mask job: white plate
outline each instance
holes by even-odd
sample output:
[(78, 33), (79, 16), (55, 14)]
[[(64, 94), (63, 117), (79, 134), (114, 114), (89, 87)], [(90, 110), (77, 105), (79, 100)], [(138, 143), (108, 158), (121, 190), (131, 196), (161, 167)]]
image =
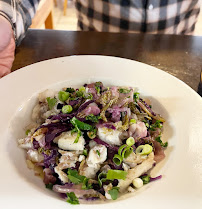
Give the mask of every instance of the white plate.
[[(29, 123), (31, 110), (35, 102), (37, 93), (48, 88), (53, 88), (57, 89), (64, 86), (80, 85), (92, 81), (103, 81), (105, 85), (113, 84), (116, 85), (124, 85), (137, 87), (140, 93), (145, 97), (149, 97), (152, 101), (153, 107), (166, 118), (165, 129), (163, 139), (169, 141), (169, 146), (166, 152), (166, 157), (164, 161), (157, 165), (152, 174), (157, 175), (162, 174), (163, 178), (158, 181), (150, 183), (126, 198), (122, 198), (107, 204), (96, 204), (97, 209), (105, 208), (106, 209), (113, 207), (118, 209), (129, 208), (147, 209), (149, 208), (156, 209), (185, 208), (202, 209), (202, 99), (189, 87), (174, 77), (156, 68), (137, 62), (130, 60), (112, 57), (98, 56), (73, 56), (49, 60), (28, 66), (7, 76), (0, 80), (0, 99), (1, 103), (0, 116), (0, 166), (1, 170), (0, 175), (0, 208), (43, 209), (67, 208), (72, 206), (59, 198), (52, 192), (44, 188), (42, 180), (34, 176), (33, 172), (26, 167), (24, 151), (19, 149), (16, 142), (17, 138), (24, 136), (25, 126)], [(93, 209), (96, 205), (81, 205), (73, 207), (85, 209)]]

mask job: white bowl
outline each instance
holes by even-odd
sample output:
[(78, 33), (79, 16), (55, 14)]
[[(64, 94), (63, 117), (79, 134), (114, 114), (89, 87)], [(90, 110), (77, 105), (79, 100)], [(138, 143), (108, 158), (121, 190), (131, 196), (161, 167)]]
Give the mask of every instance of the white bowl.
[(200, 96), (184, 83), (176, 78), (160, 70), (145, 64), (130, 60), (120, 58), (101, 56), (71, 56), (44, 61), (34, 64), (12, 73), (0, 80), (0, 96), (1, 100), (0, 119), (0, 164), (1, 168), (0, 181), (0, 208), (17, 208), (26, 209), (46, 208), (50, 209), (72, 207), (51, 191), (45, 189), (42, 180), (34, 175), (33, 171), (29, 170), (26, 165), (24, 151), (19, 148), (16, 143), (17, 139), (25, 135), (26, 126), (30, 123), (30, 115), (38, 93), (48, 88), (58, 89), (65, 86), (72, 87), (95, 81), (101, 81), (106, 85), (123, 85), (136, 87), (143, 97), (149, 97), (152, 102), (153, 109), (162, 115), (166, 120), (163, 140), (168, 141), (169, 145), (166, 151), (166, 158), (155, 167), (152, 171), (152, 175), (164, 175), (161, 180), (146, 185), (132, 194), (126, 195), (115, 201), (111, 201), (104, 205), (95, 203), (92, 205), (81, 204), (73, 207), (85, 209), (96, 207), (97, 209), (114, 207), (118, 209), (129, 208), (147, 209), (150, 208), (160, 209), (181, 208), (186, 209), (191, 208), (198, 209), (202, 209), (202, 100)]

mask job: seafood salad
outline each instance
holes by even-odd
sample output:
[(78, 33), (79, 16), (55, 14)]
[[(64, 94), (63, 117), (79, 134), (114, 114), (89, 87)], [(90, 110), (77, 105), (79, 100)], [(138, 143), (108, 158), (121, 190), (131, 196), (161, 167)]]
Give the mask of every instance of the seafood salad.
[(42, 178), (46, 188), (50, 189), (57, 193), (69, 203), (74, 204), (78, 204), (83, 201), (106, 200), (115, 200), (121, 195), (128, 192), (134, 192), (144, 185), (161, 178), (163, 176), (150, 177), (150, 170), (160, 161), (165, 157), (164, 151), (168, 144), (162, 141), (161, 137), (165, 120), (158, 114), (152, 111), (152, 107), (150, 101), (140, 97), (139, 93), (132, 87), (125, 87), (115, 86), (105, 87), (101, 81), (89, 84), (85, 84), (77, 89), (69, 87), (65, 87), (59, 91), (50, 90), (46, 90), (38, 95), (38, 101), (32, 112), (32, 119), (35, 123), (30, 128), (26, 130), (26, 137), (18, 140), (19, 147), (26, 149), (26, 161), (29, 168), (34, 170), (35, 174)]

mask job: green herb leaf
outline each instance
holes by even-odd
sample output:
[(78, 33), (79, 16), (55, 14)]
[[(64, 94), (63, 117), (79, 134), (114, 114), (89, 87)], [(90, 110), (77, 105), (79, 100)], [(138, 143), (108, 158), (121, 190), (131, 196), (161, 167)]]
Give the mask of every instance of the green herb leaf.
[(95, 84), (95, 88), (97, 92), (97, 94), (100, 94), (102, 83), (100, 82), (96, 82)]
[(140, 177), (142, 180), (144, 185), (145, 184), (146, 184), (150, 182), (150, 176), (149, 175), (145, 175)]
[(93, 95), (90, 93), (86, 94), (85, 94), (82, 96), (86, 99), (88, 99), (92, 100), (93, 99)]
[(40, 154), (44, 152), (45, 151), (44, 148), (40, 147), (38, 149), (38, 153), (40, 153)]
[(100, 94), (100, 87), (95, 86), (95, 88), (97, 92), (97, 94)]
[(73, 125), (77, 128), (81, 130), (93, 131), (93, 127), (90, 125), (79, 120), (75, 117), (73, 117), (70, 122), (73, 124), (71, 125)]
[(78, 143), (79, 138), (81, 135), (81, 131), (79, 130), (86, 130), (93, 131), (93, 127), (90, 125), (86, 123), (80, 121), (75, 117), (73, 117), (70, 121), (75, 128), (76, 128), (77, 132), (78, 133), (76, 138), (74, 142), (74, 143)]
[(68, 175), (67, 175), (69, 179), (72, 183), (77, 184), (82, 183), (86, 177), (84, 176), (79, 175), (77, 170), (68, 169)]
[(95, 138), (97, 133), (97, 129), (95, 128), (94, 127), (93, 131), (88, 131), (87, 134), (90, 139), (94, 139)]
[(86, 156), (87, 156), (88, 152), (87, 154), (87, 149), (84, 149), (83, 151), (83, 155)]
[(76, 184), (80, 184), (82, 182), (81, 179), (78, 178), (70, 175), (68, 175), (68, 179), (73, 183)]
[(139, 101), (139, 93), (137, 92), (135, 92), (133, 96), (133, 97), (135, 101), (136, 103), (138, 99)]
[(98, 81), (100, 82), (95, 82), (95, 86), (101, 87), (102, 86), (102, 82)]
[(68, 198), (67, 201), (69, 203), (74, 205), (79, 204), (79, 201), (74, 192), (69, 192), (71, 193), (66, 193)]
[(25, 133), (28, 137), (28, 134), (31, 132), (28, 128)]
[(148, 122), (146, 121), (147, 122), (143, 121), (144, 122), (146, 127), (149, 128), (150, 128), (150, 126)]
[(55, 105), (57, 101), (55, 98), (53, 98), (47, 97), (46, 99), (48, 103), (49, 109), (51, 110)]
[(85, 177), (85, 179), (83, 181), (82, 189), (85, 190), (91, 189), (92, 187), (92, 183), (91, 185), (88, 181), (90, 180), (89, 179)]
[(118, 198), (119, 188), (120, 187), (113, 187), (112, 189), (107, 192), (112, 196), (110, 197), (114, 200), (116, 200)]
[(107, 173), (101, 172), (98, 176), (98, 182), (100, 187), (101, 187), (103, 182), (107, 181), (107, 177), (106, 179), (107, 175)]
[(151, 131), (155, 131), (157, 127), (158, 128), (162, 128), (163, 126), (161, 121), (160, 120), (156, 120), (156, 122), (154, 124), (150, 125), (150, 129)]
[(125, 89), (121, 88), (120, 90), (119, 88), (119, 92), (124, 94), (128, 94), (132, 89)]
[(86, 115), (85, 119), (91, 121), (95, 123), (98, 123), (99, 122), (99, 118), (100, 119), (102, 118), (99, 116), (100, 115), (96, 116), (92, 114), (91, 114), (87, 116)]
[(78, 143), (79, 139), (81, 136), (81, 132), (82, 131), (78, 130), (76, 139), (75, 139), (74, 143)]
[(82, 189), (88, 189), (92, 188), (92, 185), (88, 183), (89, 179), (84, 176), (80, 175), (79, 175), (77, 170), (68, 169), (68, 175), (67, 175), (70, 181), (75, 184), (79, 184), (82, 183)]
[(71, 93), (74, 93), (75, 92), (74, 88), (68, 88), (64, 91)]
[(76, 96), (78, 97), (82, 97), (83, 96), (83, 92), (81, 91), (76, 91)]
[(154, 139), (158, 142), (159, 142), (162, 147), (166, 148), (168, 146), (168, 142), (163, 143), (161, 139), (161, 136), (159, 136)]
[(100, 158), (100, 154), (99, 150), (96, 150), (96, 152)]
[(71, 130), (71, 136), (72, 134), (77, 132), (77, 129), (75, 128)]
[(47, 184), (45, 184), (46, 188), (52, 190), (53, 186), (53, 184), (51, 183)]

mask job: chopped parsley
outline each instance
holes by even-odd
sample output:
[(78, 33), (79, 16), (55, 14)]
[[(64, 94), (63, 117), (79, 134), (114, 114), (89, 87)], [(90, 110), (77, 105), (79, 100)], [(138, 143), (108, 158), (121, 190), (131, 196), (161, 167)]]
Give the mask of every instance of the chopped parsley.
[(86, 115), (85, 119), (91, 121), (95, 123), (98, 123), (99, 122), (99, 118), (100, 119), (102, 118), (99, 116), (100, 115), (96, 116), (92, 114), (91, 114), (87, 116)]
[(100, 154), (99, 150), (96, 150), (96, 152), (100, 158)]
[(158, 142), (159, 142), (162, 147), (166, 148), (168, 146), (168, 142), (163, 143), (161, 139), (161, 136), (159, 136), (154, 139)]
[(48, 103), (49, 109), (51, 110), (55, 105), (57, 101), (55, 98), (53, 98), (47, 97), (46, 99)]
[(86, 99), (88, 99), (92, 100), (93, 99), (93, 95), (90, 93), (89, 93), (85, 95), (84, 93), (83, 97)]
[(79, 120), (75, 117), (74, 116), (71, 120), (72, 125), (74, 125), (76, 129), (78, 126), (78, 129), (83, 130), (89, 131), (93, 131), (93, 127), (90, 125)]
[(77, 132), (77, 136), (74, 142), (74, 143), (78, 143), (79, 139), (81, 136), (82, 135), (80, 130), (78, 128)]
[(53, 184), (51, 183), (47, 183), (49, 184), (45, 184), (46, 188), (52, 190), (53, 186)]
[(118, 198), (119, 188), (120, 187), (113, 187), (112, 189), (107, 192), (112, 196), (110, 197), (114, 200), (116, 200)]
[(79, 175), (77, 170), (68, 169), (67, 176), (70, 181), (75, 184), (79, 184), (82, 183), (82, 189), (88, 189), (92, 188), (92, 185), (88, 183), (89, 179), (87, 177), (80, 175)]
[(77, 136), (74, 142), (74, 143), (78, 143), (78, 141), (81, 135), (81, 130), (87, 130), (92, 131), (93, 129), (94, 128), (90, 125), (79, 120), (75, 117), (73, 117), (70, 121), (75, 128), (74, 127), (73, 132), (77, 132)]
[(67, 202), (71, 204), (75, 205), (79, 204), (79, 201), (74, 192), (69, 192), (71, 193), (66, 193), (67, 197), (68, 197)]
[(69, 180), (73, 183), (75, 184), (79, 184), (83, 182), (85, 178), (85, 176), (83, 176), (79, 175), (77, 170), (68, 169), (68, 175), (67, 175)]
[(101, 87), (102, 83), (100, 82), (96, 82), (95, 84), (95, 88), (97, 92), (97, 94), (100, 94), (101, 91)]
[(157, 127), (158, 128), (162, 128), (163, 126), (160, 120), (156, 120), (156, 122), (154, 124), (150, 125), (150, 129), (151, 131), (155, 131)]
[(142, 180), (144, 185), (145, 184), (146, 184), (150, 182), (150, 176), (148, 175), (144, 175), (140, 177)]
[(65, 91), (70, 93), (74, 93), (75, 92), (74, 88), (66, 88), (66, 90)]
[(125, 89), (121, 88), (120, 87), (119, 92), (124, 94), (128, 94), (132, 89)]
[(85, 179), (83, 181), (82, 188), (83, 190), (87, 190), (92, 188), (92, 184), (90, 182), (89, 184), (89, 179), (85, 177)]
[(139, 93), (137, 92), (135, 92), (133, 96), (133, 97), (135, 101), (136, 103), (138, 99), (139, 101)]
[(144, 122), (146, 127), (149, 128), (150, 128), (150, 126), (147, 120), (143, 120), (143, 122)]
[(101, 188), (103, 182), (107, 181), (107, 173), (103, 172), (101, 172), (98, 176), (98, 183)]
[(83, 151), (83, 155), (86, 156), (87, 156), (88, 152), (87, 149), (84, 149)]
[(82, 97), (83, 96), (83, 92), (81, 91), (76, 91), (76, 96), (78, 97)]
[(28, 128), (25, 133), (28, 137), (28, 134), (31, 132)]
[(93, 131), (88, 131), (87, 134), (90, 139), (94, 139), (95, 138), (97, 133), (97, 129), (95, 128), (94, 127)]

